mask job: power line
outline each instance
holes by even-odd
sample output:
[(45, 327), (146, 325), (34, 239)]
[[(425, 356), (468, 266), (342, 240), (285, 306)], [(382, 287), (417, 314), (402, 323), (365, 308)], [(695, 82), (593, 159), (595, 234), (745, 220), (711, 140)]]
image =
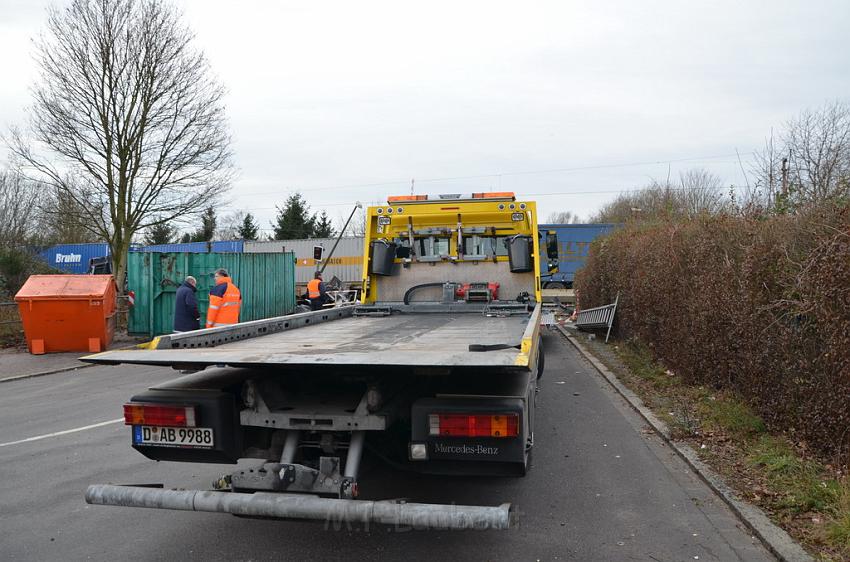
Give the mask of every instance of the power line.
[[(709, 160), (753, 155), (754, 151), (740, 154), (728, 154), (712, 156), (704, 156), (659, 160), (625, 163), (606, 164), (571, 167), (494, 173), (447, 177), (416, 179), (416, 183), (431, 183), (488, 178), (497, 178), (509, 176), (534, 175), (553, 173), (563, 173), (592, 170), (621, 168)], [(353, 184), (296, 189), (290, 188), (281, 190), (243, 193), (242, 196), (267, 195), (275, 195), (295, 191), (306, 193), (325, 191), (397, 185), (409, 185), (410, 178), (397, 180), (368, 183)]]
[[(585, 191), (566, 191), (539, 193), (522, 193), (520, 198), (557, 196), (609, 194), (632, 193), (644, 191), (646, 187), (638, 188), (618, 188), (601, 190)], [(713, 189), (719, 191), (732, 189), (736, 190), (741, 189), (750, 189), (745, 185), (728, 184), (730, 185), (713, 186), (709, 188), (699, 186), (695, 187), (675, 187), (673, 186), (662, 188), (671, 191), (688, 191), (709, 189)], [(255, 211), (275, 210), (277, 207), (266, 207), (244, 208), (240, 207), (233, 210), (242, 210), (250, 212)], [(333, 206), (350, 206), (353, 204), (350, 202), (342, 202), (324, 203), (320, 205), (321, 207)], [(381, 205), (382, 201), (372, 201), (368, 204)]]

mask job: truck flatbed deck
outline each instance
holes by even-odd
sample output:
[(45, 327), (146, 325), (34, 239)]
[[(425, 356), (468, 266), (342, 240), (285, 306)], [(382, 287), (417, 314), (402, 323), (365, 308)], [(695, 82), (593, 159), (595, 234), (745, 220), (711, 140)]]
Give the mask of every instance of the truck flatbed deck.
[[(456, 313), (394, 314), (387, 316), (350, 316), (272, 333), (210, 346), (185, 347), (176, 343), (187, 337), (201, 338), (206, 333), (211, 337), (228, 329), (205, 330), (172, 337), (166, 344), (150, 350), (116, 350), (85, 357), (84, 361), (110, 364), (123, 363), (157, 365), (184, 365), (190, 363), (196, 366), (224, 364), (241, 367), (281, 365), (294, 366), (324, 365), (375, 367), (448, 367), (471, 368), (489, 367), (527, 369), (528, 363), (522, 360), (522, 342), (530, 336), (531, 316), (540, 319), (538, 312), (506, 316), (484, 316), (483, 312)], [(321, 312), (294, 315), (299, 317), (318, 316)]]

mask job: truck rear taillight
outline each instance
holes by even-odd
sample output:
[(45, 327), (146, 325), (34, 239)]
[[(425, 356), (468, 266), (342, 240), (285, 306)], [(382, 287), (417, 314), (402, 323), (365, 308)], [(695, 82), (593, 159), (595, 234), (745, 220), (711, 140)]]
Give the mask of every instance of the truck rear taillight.
[(148, 403), (128, 403), (123, 405), (125, 425), (141, 425), (175, 427), (196, 427), (196, 413), (195, 406), (154, 404)]
[(519, 424), (518, 415), (514, 413), (504, 414), (456, 414), (429, 414), (429, 435), (436, 436), (481, 437), (516, 437), (519, 432)]

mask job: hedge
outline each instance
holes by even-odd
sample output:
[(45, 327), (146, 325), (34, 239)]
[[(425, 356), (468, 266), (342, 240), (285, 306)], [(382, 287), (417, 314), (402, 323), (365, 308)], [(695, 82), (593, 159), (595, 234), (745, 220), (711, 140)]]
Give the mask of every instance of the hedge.
[(850, 207), (834, 205), (809, 210), (793, 216), (776, 216), (760, 219), (731, 216), (707, 216), (692, 220), (630, 225), (593, 244), (587, 265), (577, 274), (576, 287), (582, 309), (612, 302), (618, 291), (620, 298), (615, 329), (620, 338), (634, 338), (649, 346), (656, 357), (690, 384), (733, 390), (750, 403), (772, 428), (800, 437), (822, 453), (850, 461)]

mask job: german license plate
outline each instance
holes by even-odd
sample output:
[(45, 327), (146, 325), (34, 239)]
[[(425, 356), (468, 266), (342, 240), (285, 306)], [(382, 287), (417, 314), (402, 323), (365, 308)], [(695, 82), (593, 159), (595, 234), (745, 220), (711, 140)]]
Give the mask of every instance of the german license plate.
[(212, 428), (163, 427), (155, 426), (145, 426), (135, 425), (133, 429), (133, 443), (137, 445), (173, 447), (212, 448), (214, 444), (214, 437)]

